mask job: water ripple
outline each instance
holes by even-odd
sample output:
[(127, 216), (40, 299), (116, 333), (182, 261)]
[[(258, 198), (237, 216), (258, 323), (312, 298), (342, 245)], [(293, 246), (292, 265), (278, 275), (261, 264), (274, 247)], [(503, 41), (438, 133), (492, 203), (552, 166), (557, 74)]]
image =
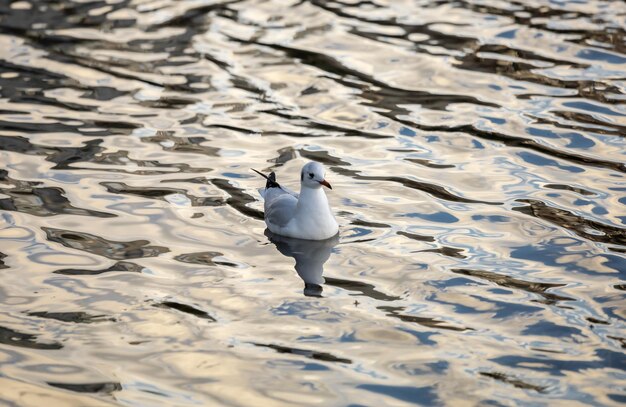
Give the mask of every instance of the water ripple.
[[(181, 2), (20, 0), (0, 3), (0, 315), (1, 404), (22, 405), (35, 393), (58, 405), (355, 405), (365, 400), (374, 405), (536, 405), (572, 402), (594, 406), (624, 403), (626, 300), (625, 136), (626, 58), (623, 2), (607, 0), (577, 1), (319, 1), (192, 0)], [(323, 163), (334, 189), (327, 194), (341, 226), (340, 240), (314, 243), (288, 241), (264, 232), (263, 207), (257, 189), (264, 184), (249, 168), (275, 171), (282, 184), (297, 190), (300, 166), (309, 159)]]

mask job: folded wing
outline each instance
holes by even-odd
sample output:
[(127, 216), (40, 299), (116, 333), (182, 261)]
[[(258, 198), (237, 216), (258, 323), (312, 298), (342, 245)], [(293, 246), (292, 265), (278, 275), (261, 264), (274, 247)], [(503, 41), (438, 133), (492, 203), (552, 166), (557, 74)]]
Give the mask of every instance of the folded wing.
[(270, 231), (273, 227), (283, 227), (293, 218), (296, 208), (298, 200), (296, 197), (281, 188), (269, 188), (261, 193), (265, 200), (264, 206), (266, 223), (270, 226)]

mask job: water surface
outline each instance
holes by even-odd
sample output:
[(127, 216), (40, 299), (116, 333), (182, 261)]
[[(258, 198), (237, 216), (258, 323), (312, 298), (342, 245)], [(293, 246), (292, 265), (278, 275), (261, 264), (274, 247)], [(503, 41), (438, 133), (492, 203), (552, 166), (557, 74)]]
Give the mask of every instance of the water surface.
[[(626, 6), (621, 1), (278, 1), (136, 0), (74, 1), (20, 0), (0, 4), (0, 405), (31, 405), (214, 406), (287, 405), (617, 405), (626, 401), (626, 165), (626, 51), (625, 46)], [(250, 168), (276, 172), (280, 182), (297, 190), (299, 169), (308, 159), (324, 163), (333, 189), (328, 195), (342, 229), (339, 240), (308, 245), (266, 235), (258, 188), (264, 183)]]

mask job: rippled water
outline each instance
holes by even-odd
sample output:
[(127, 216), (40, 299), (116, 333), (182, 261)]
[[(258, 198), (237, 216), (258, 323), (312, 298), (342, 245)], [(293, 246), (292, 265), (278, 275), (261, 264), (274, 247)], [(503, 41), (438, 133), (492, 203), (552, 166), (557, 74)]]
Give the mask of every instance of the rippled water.
[[(25, 0), (0, 2), (0, 405), (122, 405), (126, 406), (255, 405), (615, 405), (626, 402), (626, 177), (626, 44), (626, 4), (619, 1), (355, 1), (76, 0), (72, 1)], [(265, 182), (249, 169), (275, 170), (281, 182), (297, 190), (299, 167), (308, 160), (323, 162), (334, 188), (328, 195), (342, 229), (340, 239), (307, 244), (266, 234), (258, 188)]]

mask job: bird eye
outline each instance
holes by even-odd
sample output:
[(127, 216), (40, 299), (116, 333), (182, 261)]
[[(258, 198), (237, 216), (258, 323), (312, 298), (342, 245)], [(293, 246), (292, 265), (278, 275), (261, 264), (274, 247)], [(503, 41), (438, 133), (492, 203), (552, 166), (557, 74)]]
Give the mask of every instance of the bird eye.
[(314, 173), (309, 173), (309, 177), (312, 178), (314, 177)]

